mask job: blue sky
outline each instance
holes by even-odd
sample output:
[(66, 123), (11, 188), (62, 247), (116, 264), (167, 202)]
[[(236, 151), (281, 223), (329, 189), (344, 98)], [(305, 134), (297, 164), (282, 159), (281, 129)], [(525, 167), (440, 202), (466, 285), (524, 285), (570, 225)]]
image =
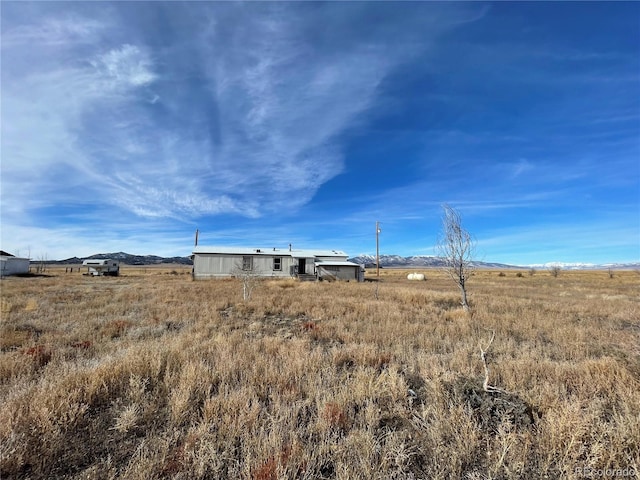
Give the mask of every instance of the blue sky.
[(379, 2), (279, 3), (137, 2), (1, 2), (1, 249), (35, 258), (59, 259), (112, 251), (169, 256), (190, 254), (197, 227), (201, 244), (343, 249), (352, 255), (375, 252), (375, 221), (381, 221), (380, 253), (404, 255), (434, 254), (443, 202), (457, 208), (477, 242), (478, 259), (522, 265), (549, 262), (640, 262), (640, 2), (499, 2), (491, 3)]

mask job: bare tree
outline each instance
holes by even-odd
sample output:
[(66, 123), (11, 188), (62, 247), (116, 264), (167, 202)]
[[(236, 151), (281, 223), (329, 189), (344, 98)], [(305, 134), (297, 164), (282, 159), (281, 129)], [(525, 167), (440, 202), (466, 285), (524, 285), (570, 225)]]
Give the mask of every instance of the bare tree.
[(36, 272), (38, 273), (42, 273), (46, 272), (46, 270), (48, 262), (48, 256), (46, 253), (41, 255), (38, 258), (38, 265), (36, 268)]
[(243, 260), (242, 264), (238, 263), (234, 268), (232, 274), (234, 277), (240, 279), (242, 284), (243, 300), (249, 300), (255, 287), (261, 276), (259, 271), (254, 268), (253, 259), (252, 257), (246, 257), (251, 260)]
[(462, 225), (461, 217), (458, 211), (446, 204), (441, 207), (444, 209), (442, 220), (442, 232), (436, 248), (444, 263), (443, 269), (454, 282), (458, 285), (461, 295), (461, 305), (465, 310), (469, 310), (469, 306), (467, 298), (467, 282), (473, 271), (472, 259), (475, 252), (475, 242), (472, 236)]

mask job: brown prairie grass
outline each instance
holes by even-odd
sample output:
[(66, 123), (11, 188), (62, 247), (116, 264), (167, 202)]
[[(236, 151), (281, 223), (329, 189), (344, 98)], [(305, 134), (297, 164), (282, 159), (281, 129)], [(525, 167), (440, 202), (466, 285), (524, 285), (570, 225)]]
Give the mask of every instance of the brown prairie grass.
[[(249, 301), (243, 301), (239, 280), (191, 281), (186, 268), (142, 268), (122, 271), (122, 277), (94, 278), (54, 271), (51, 277), (2, 279), (1, 285), (0, 356), (0, 478), (242, 478), (246, 479), (387, 478), (584, 478), (584, 472), (625, 469), (640, 472), (640, 277), (634, 272), (560, 272), (556, 278), (547, 272), (478, 271), (469, 285), (472, 312), (461, 310), (455, 286), (437, 271), (428, 271), (426, 282), (407, 282), (406, 271), (384, 270), (378, 285), (336, 282), (309, 283), (269, 280), (259, 283)], [(489, 382), (507, 393), (486, 393), (482, 388), (484, 369), (479, 355), (495, 331), (495, 339), (488, 353)]]

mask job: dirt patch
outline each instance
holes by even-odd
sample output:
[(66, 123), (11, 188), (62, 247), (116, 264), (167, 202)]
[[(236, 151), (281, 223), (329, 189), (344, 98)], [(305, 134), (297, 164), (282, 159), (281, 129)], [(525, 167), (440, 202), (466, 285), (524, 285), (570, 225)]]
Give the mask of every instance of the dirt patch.
[(299, 336), (308, 335), (313, 339), (320, 335), (320, 327), (315, 321), (311, 320), (305, 316), (290, 316), (282, 314), (268, 314), (254, 320), (247, 325), (247, 330), (246, 335), (252, 337), (259, 338), (267, 336), (273, 336), (288, 339)]
[(463, 404), (469, 409), (473, 418), (482, 429), (496, 434), (500, 425), (505, 423), (515, 430), (525, 430), (533, 427), (541, 415), (537, 408), (513, 393), (488, 392), (484, 391), (482, 384), (479, 380), (460, 377), (455, 380), (444, 385), (447, 396), (455, 404)]
[(413, 426), (409, 420), (403, 416), (391, 414), (383, 414), (378, 421), (378, 429), (382, 430), (386, 429), (394, 431), (405, 429), (412, 429)]

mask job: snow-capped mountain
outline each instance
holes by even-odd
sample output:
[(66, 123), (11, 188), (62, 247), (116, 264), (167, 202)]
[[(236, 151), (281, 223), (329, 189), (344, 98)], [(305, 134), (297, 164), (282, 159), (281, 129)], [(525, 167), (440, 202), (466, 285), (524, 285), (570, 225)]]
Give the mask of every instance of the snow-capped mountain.
[(563, 270), (575, 270), (604, 269), (620, 270), (624, 269), (626, 270), (633, 269), (631, 270), (640, 269), (640, 262), (620, 263), (607, 263), (603, 264), (583, 263), (548, 262), (541, 264), (533, 264), (526, 266), (531, 268), (542, 269), (559, 268)]
[[(380, 255), (380, 266), (388, 268), (399, 267), (411, 268), (418, 267), (439, 267), (444, 266), (444, 262), (442, 258), (434, 256), (422, 255), (405, 257), (397, 255)], [(355, 263), (375, 266), (376, 259), (375, 255), (361, 254), (348, 260)], [(504, 264), (473, 261), (472, 266), (480, 268), (518, 268), (518, 267)]]
[[(616, 270), (628, 269), (635, 270), (640, 270), (640, 262), (596, 264), (590, 263), (573, 263), (549, 262), (540, 264), (522, 265), (511, 265), (498, 263), (477, 261), (472, 261), (471, 265), (478, 268), (520, 269), (527, 268), (533, 268), (541, 270), (556, 268), (563, 270), (611, 269)], [(444, 265), (443, 259), (439, 257), (423, 255), (405, 257), (397, 255), (380, 255), (380, 267), (393, 268), (440, 267)], [(361, 254), (348, 260), (350, 261), (369, 266), (375, 266), (376, 259), (375, 255), (367, 254)]]

